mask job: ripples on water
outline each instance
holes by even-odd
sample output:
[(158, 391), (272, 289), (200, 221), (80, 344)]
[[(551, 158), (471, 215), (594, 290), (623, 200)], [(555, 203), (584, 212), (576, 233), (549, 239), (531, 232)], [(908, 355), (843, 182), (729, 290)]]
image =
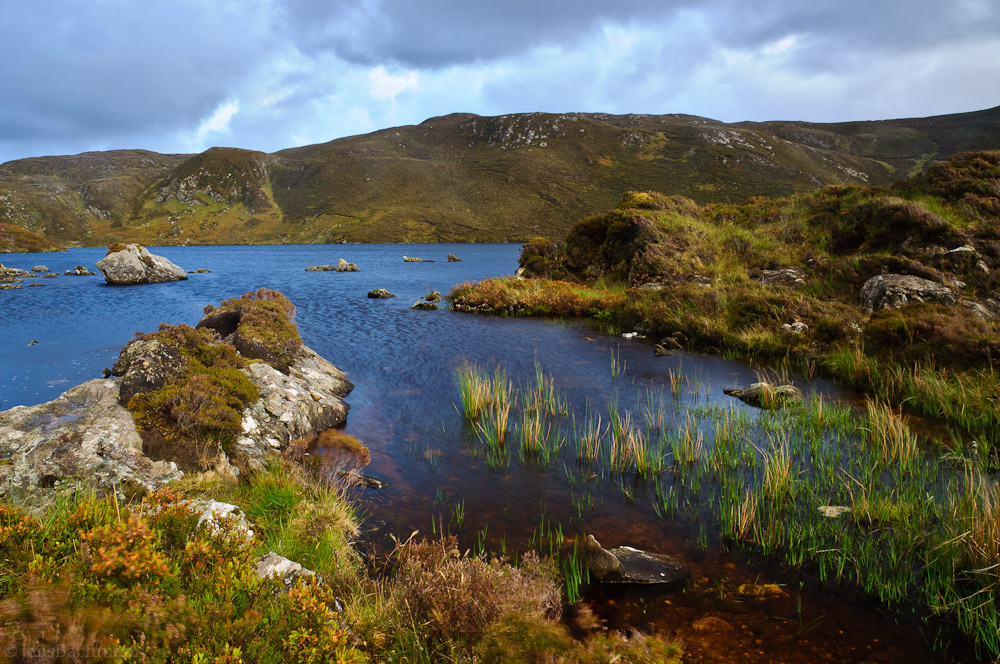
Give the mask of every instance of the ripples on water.
[[(579, 412), (604, 409), (610, 399), (627, 409), (669, 390), (668, 372), (680, 372), (697, 382), (698, 404), (746, 407), (721, 394), (724, 387), (745, 385), (758, 378), (751, 366), (714, 357), (684, 355), (654, 358), (649, 341), (627, 340), (560, 323), (408, 309), (421, 296), (433, 289), (445, 294), (457, 283), (510, 273), (516, 268), (519, 245), (332, 245), (237, 247), (165, 247), (152, 249), (188, 270), (208, 268), (212, 274), (192, 274), (187, 282), (124, 287), (107, 287), (101, 276), (34, 280), (45, 287), (0, 292), (0, 408), (44, 402), (110, 366), (135, 331), (152, 332), (160, 322), (196, 324), (204, 307), (264, 286), (284, 292), (297, 307), (297, 322), (304, 342), (344, 370), (357, 386), (347, 399), (352, 407), (345, 429), (372, 448), (369, 473), (390, 483), (387, 490), (358, 494), (372, 540), (392, 533), (405, 538), (414, 529), (430, 535), (434, 516), (452, 524), (467, 547), (482, 539), (493, 549), (523, 550), (533, 531), (543, 523), (562, 524), (570, 532), (593, 531), (606, 546), (628, 544), (652, 550), (686, 554), (692, 535), (684, 526), (656, 516), (647, 504), (629, 502), (613, 482), (592, 496), (592, 508), (582, 515), (560, 464), (543, 469), (513, 461), (508, 469), (488, 469), (473, 447), (474, 435), (459, 413), (455, 369), (465, 362), (502, 367), (515, 384), (532, 382), (537, 361)], [(60, 274), (80, 263), (94, 270), (105, 249), (76, 249), (66, 253), (3, 256), (4, 265), (26, 269), (41, 263)], [(621, 602), (621, 609), (642, 605), (642, 617), (622, 617), (624, 625), (646, 621), (663, 630), (666, 613), (646, 606), (647, 599), (663, 602), (654, 592)], [(341, 257), (360, 266), (358, 273), (305, 272), (305, 266), (337, 262)], [(368, 290), (383, 287), (398, 296), (387, 300), (367, 299)], [(612, 378), (610, 353), (627, 366), (624, 378)], [(826, 394), (836, 393), (834, 386), (819, 381), (803, 387)], [(437, 262), (403, 263), (404, 253)], [(465, 513), (461, 528), (452, 515), (459, 504)], [(455, 253), (463, 262), (446, 263), (447, 253)], [(703, 571), (718, 575), (716, 560)]]

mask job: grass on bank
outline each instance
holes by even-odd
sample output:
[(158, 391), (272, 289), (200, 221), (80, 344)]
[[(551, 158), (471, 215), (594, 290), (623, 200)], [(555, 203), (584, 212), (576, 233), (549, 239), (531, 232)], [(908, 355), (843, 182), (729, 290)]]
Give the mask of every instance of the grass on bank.
[[(359, 526), (353, 510), (336, 487), (293, 462), (276, 458), (267, 468), (239, 481), (227, 476), (191, 476), (156, 493), (132, 498), (69, 496), (41, 518), (33, 518), (11, 504), (0, 504), (0, 647), (14, 658), (32, 659), (37, 653), (67, 653), (65, 661), (150, 662), (423, 662), (616, 662), (679, 661), (679, 648), (654, 637), (603, 635), (580, 643), (558, 619), (563, 605), (560, 573), (550, 561), (529, 554), (517, 568), (503, 560), (458, 553), (453, 540), (405, 542), (389, 559), (390, 574), (370, 577), (351, 546)], [(285, 593), (279, 580), (260, 580), (253, 571), (257, 558), (271, 550), (313, 569), (323, 582), (301, 581)], [(252, 523), (253, 535), (224, 519), (216, 529), (198, 525), (198, 516), (185, 499), (208, 497), (238, 505)]]
[[(562, 443), (545, 459), (520, 455), (522, 463), (561, 467), (573, 489), (570, 497), (582, 518), (594, 506), (584, 497), (598, 491), (594, 483), (616, 483), (629, 501), (646, 498), (663, 518), (690, 520), (706, 532), (720, 533), (722, 542), (751, 556), (763, 556), (803, 570), (806, 579), (868, 594), (891, 610), (937, 620), (960, 631), (984, 658), (1000, 657), (1000, 614), (995, 607), (1000, 595), (1000, 533), (997, 529), (1000, 489), (983, 456), (970, 449), (952, 450), (913, 434), (899, 410), (871, 399), (865, 408), (852, 410), (817, 399), (771, 411), (703, 404), (698, 394), (686, 394), (683, 403), (665, 393), (638, 399), (630, 408), (614, 401), (606, 404), (607, 411), (545, 417), (538, 425)], [(499, 368), (488, 372), (472, 365), (462, 371), (492, 385), (510, 385), (510, 381)], [(513, 455), (509, 443), (486, 451), (486, 463), (502, 457), (508, 465)], [(510, 427), (515, 431), (533, 416), (526, 407)]]

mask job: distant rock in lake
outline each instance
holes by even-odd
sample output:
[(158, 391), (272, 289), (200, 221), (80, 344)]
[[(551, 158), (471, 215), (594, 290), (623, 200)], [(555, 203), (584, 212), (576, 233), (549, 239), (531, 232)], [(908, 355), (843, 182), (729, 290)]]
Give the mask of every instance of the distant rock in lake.
[(107, 256), (96, 264), (103, 274), (107, 283), (114, 285), (129, 285), (175, 281), (188, 279), (186, 272), (181, 268), (167, 259), (150, 253), (145, 247), (137, 244), (115, 244), (110, 247)]
[(367, 297), (374, 299), (383, 299), (395, 297), (396, 296), (383, 288), (379, 288), (368, 292)]

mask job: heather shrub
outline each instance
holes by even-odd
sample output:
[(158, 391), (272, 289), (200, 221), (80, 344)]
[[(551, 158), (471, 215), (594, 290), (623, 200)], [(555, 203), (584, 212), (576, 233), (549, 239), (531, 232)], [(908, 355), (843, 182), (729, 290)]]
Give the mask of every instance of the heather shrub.
[(467, 648), (474, 646), (483, 636), (486, 630), (504, 614), (512, 612), (557, 618), (561, 611), (561, 591), (557, 581), (558, 573), (554, 566), (529, 553), (518, 568), (497, 559), (488, 561), (478, 556), (461, 555), (453, 537), (436, 541), (422, 541), (405, 545), (399, 552), (399, 565), (395, 579), (402, 603), (429, 643), (453, 642)]

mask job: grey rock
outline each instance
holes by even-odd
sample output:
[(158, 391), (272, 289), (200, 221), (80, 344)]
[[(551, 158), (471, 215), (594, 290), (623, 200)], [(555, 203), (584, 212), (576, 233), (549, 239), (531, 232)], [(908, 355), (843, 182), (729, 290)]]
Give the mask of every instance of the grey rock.
[(881, 274), (868, 279), (862, 287), (860, 295), (862, 306), (866, 312), (872, 313), (890, 309), (897, 309), (911, 303), (919, 302), (934, 303), (950, 305), (956, 302), (956, 294), (949, 288), (939, 283), (911, 275), (889, 274)]
[(395, 297), (396, 296), (383, 288), (379, 288), (368, 292), (367, 297), (374, 299), (383, 299)]
[(159, 390), (171, 380), (178, 376), (184, 365), (184, 361), (180, 353), (175, 349), (162, 343), (155, 338), (133, 340), (120, 351), (119, 357), (111, 369), (112, 375), (121, 377), (119, 399), (121, 405), (127, 405), (130, 399), (135, 395)]
[(252, 363), (242, 370), (258, 388), (261, 397), (243, 411), (242, 432), (235, 443), (236, 451), (246, 456), (253, 467), (262, 466), (265, 455), (271, 451), (284, 449), (290, 441), (339, 425), (346, 420), (349, 407), (342, 399), (354, 386), (339, 369), (307, 347), (303, 347), (300, 354), (290, 366), (288, 375), (282, 373), (265, 363)]
[(959, 301), (959, 305), (975, 314), (984, 320), (991, 321), (996, 319), (999, 317), (995, 313), (979, 302), (968, 299), (963, 299)]
[(277, 554), (272, 551), (258, 559), (255, 568), (255, 572), (259, 579), (276, 578), (280, 579), (286, 590), (291, 588), (300, 577), (316, 577), (315, 572), (305, 568), (300, 564)]
[(341, 272), (359, 272), (360, 270), (358, 266), (354, 263), (349, 263), (344, 258), (340, 258), (335, 268), (336, 271)]
[(45, 273), (50, 272), (49, 268), (45, 266), (41, 265), (36, 265), (31, 268), (31, 272), (40, 273)]
[(53, 273), (49, 273), (41, 275), (44, 278), (57, 278), (58, 276), (57, 274)]
[(800, 321), (795, 321), (790, 324), (782, 324), (782, 330), (789, 333), (796, 334), (803, 334), (809, 330), (808, 325)]
[(40, 510), (54, 502), (59, 494), (80, 489), (92, 489), (103, 494), (129, 479), (152, 491), (182, 476), (175, 464), (164, 462), (155, 462), (143, 455), (141, 439), (131, 415), (118, 401), (119, 379), (94, 379), (69, 390), (52, 401), (32, 407), (19, 406), (0, 413), (0, 495), (23, 503), (31, 510)]
[(851, 508), (844, 506), (819, 506), (818, 510), (821, 515), (827, 518), (837, 518), (846, 513), (850, 513)]
[(167, 259), (150, 253), (146, 248), (136, 244), (127, 244), (122, 250), (110, 253), (97, 264), (107, 283), (114, 285), (127, 285), (176, 281), (188, 279), (186, 272), (181, 268)]
[(305, 271), (334, 271), (336, 266), (328, 264), (323, 265), (319, 265), (309, 266), (305, 268)]
[(768, 285), (798, 286), (805, 283), (806, 274), (801, 268), (784, 268), (775, 270), (763, 270), (758, 280), (761, 284)]
[(610, 549), (605, 549), (589, 534), (581, 549), (583, 558), (593, 579), (603, 583), (640, 584), (644, 585), (657, 584), (672, 585), (682, 583), (691, 577), (691, 571), (674, 556), (643, 551), (629, 546), (623, 546)]
[(665, 284), (652, 282), (642, 284), (637, 287), (638, 290), (647, 291), (651, 291), (655, 292), (663, 290), (667, 287)]
[(802, 392), (796, 387), (792, 385), (785, 385), (775, 386), (765, 382), (756, 382), (745, 388), (727, 388), (723, 390), (724, 394), (737, 398), (750, 405), (767, 409), (778, 408), (792, 402), (799, 402), (803, 400)]
[(218, 534), (228, 529), (229, 523), (223, 526), (223, 522), (230, 522), (235, 532), (240, 533), (246, 540), (251, 540), (254, 535), (253, 527), (240, 507), (229, 503), (220, 502), (213, 499), (202, 499), (180, 500), (179, 505), (186, 506), (199, 515), (198, 526), (204, 527), (214, 534)]
[(946, 253), (951, 254), (975, 254), (977, 253), (974, 247), (970, 245), (962, 245), (951, 250)]
[(66, 270), (64, 274), (67, 276), (92, 276), (97, 274), (91, 271), (86, 267), (81, 265), (77, 265), (74, 269), (70, 270)]

